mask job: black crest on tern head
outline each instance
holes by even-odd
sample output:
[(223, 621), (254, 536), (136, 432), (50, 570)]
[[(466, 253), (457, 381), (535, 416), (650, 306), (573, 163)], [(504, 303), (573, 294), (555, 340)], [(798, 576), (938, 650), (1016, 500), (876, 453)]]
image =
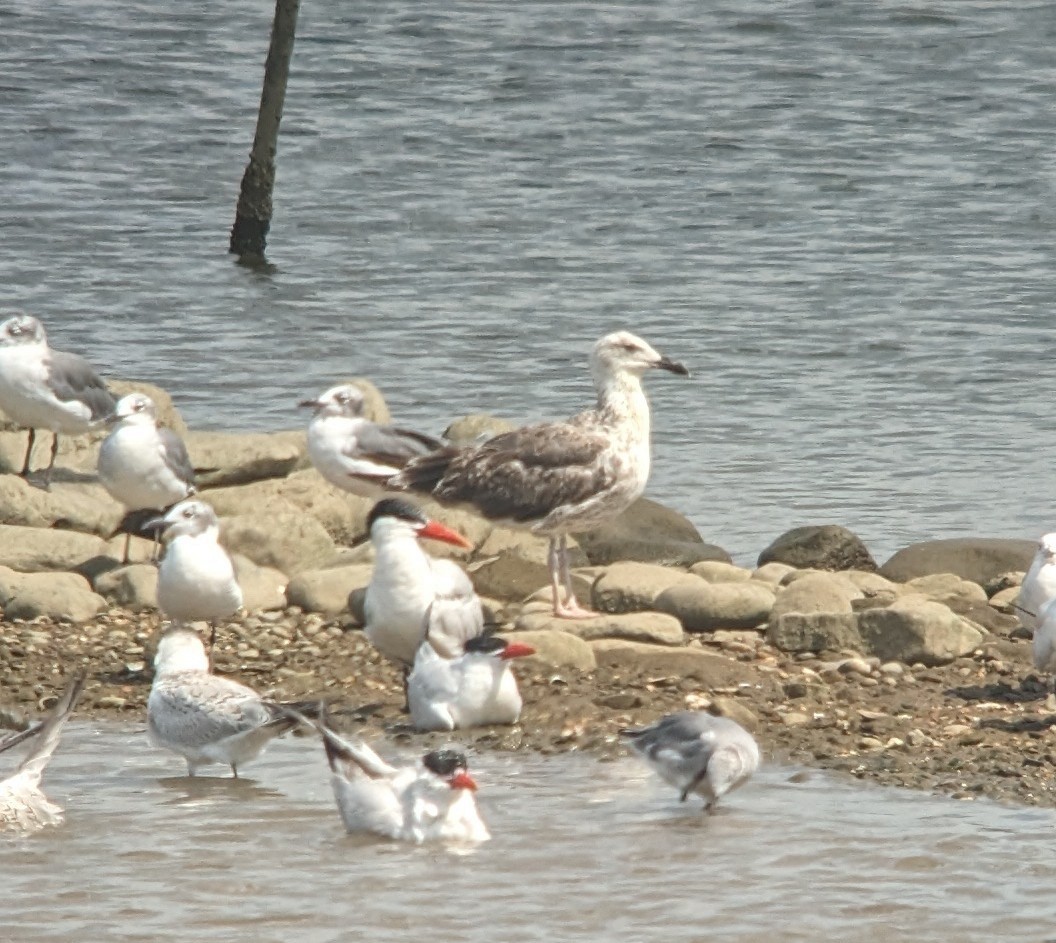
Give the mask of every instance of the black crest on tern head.
[(442, 749), (429, 752), (423, 758), (423, 765), (432, 772), (441, 777), (449, 777), (453, 775), (459, 770), (468, 770), (468, 764), (465, 754), (460, 751), (449, 749)]
[(483, 634), (467, 639), (463, 646), (465, 652), (472, 652), (484, 654), (494, 654), (505, 650), (508, 644), (506, 640), (494, 635)]
[(425, 525), (428, 521), (419, 508), (407, 501), (396, 498), (386, 498), (376, 503), (369, 514), (366, 524), (368, 533), (377, 519), (381, 517), (391, 517)]

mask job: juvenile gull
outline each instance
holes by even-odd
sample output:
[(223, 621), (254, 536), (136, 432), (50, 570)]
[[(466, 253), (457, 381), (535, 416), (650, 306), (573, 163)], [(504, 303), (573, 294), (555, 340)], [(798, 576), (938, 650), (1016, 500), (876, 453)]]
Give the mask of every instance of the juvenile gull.
[(527, 528), (550, 538), (549, 565), (555, 615), (572, 618), (593, 615), (575, 599), (568, 560), (567, 533), (592, 529), (625, 509), (644, 492), (650, 469), (650, 412), (640, 379), (647, 370), (660, 369), (687, 376), (687, 368), (659, 354), (649, 344), (625, 330), (601, 338), (592, 349), (590, 367), (598, 398), (596, 407), (563, 422), (538, 423), (498, 435), (477, 446), (462, 448), (446, 447), (411, 461), (389, 482), (392, 487), (428, 494), (443, 504), (468, 505), (490, 520)]
[(13, 421), (29, 430), (26, 454), (20, 476), (28, 479), (37, 428), (47, 429), (54, 433), (50, 461), (41, 480), (45, 488), (49, 487), (58, 449), (59, 434), (85, 434), (114, 411), (114, 399), (103, 382), (88, 363), (79, 355), (51, 349), (48, 345), (43, 325), (36, 317), (17, 315), (0, 322), (0, 407)]
[(456, 532), (426, 517), (418, 508), (401, 499), (384, 499), (376, 504), (368, 517), (367, 526), (376, 553), (373, 573), (364, 600), (367, 637), (382, 654), (406, 666), (413, 664), (418, 647), (426, 637), (434, 648), (445, 658), (461, 655), (463, 643), (484, 631), (484, 619), (481, 605), (467, 574), (452, 560), (431, 558), (420, 545), (419, 538), (428, 538), (468, 549), (472, 544)]
[(0, 753), (27, 739), (33, 738), (33, 745), (14, 774), (0, 781), (0, 829), (30, 830), (60, 824), (63, 819), (63, 810), (46, 798), (40, 787), (43, 772), (59, 742), (64, 725), (71, 714), (84, 685), (85, 677), (81, 674), (71, 681), (44, 723), (21, 734), (16, 735), (0, 743)]
[(488, 840), (490, 835), (478, 812), (474, 796), (477, 786), (469, 773), (465, 755), (457, 750), (446, 749), (427, 752), (416, 766), (395, 767), (387, 763), (365, 743), (354, 743), (341, 738), (322, 722), (316, 725), (321, 735), (332, 774), (331, 780), (337, 806), (346, 829), (350, 834), (371, 833), (387, 838), (419, 843), (432, 840), (475, 842)]
[(208, 621), (212, 628), (210, 648), (215, 641), (215, 624), (217, 620), (234, 615), (243, 605), (243, 595), (237, 580), (232, 559), (219, 542), (219, 521), (212, 507), (200, 499), (188, 499), (176, 504), (163, 516), (148, 522), (146, 526), (161, 529), (166, 548), (159, 566), (157, 592), (158, 605), (165, 616), (177, 624), (201, 621)]
[[(120, 399), (110, 420), (114, 427), (101, 445), (98, 462), (98, 473), (101, 482), (110, 495), (131, 512), (151, 510), (157, 513), (197, 493), (195, 473), (185, 445), (179, 435), (167, 428), (158, 426), (156, 408), (152, 399), (143, 393), (132, 393)], [(127, 531), (123, 562), (128, 562), (131, 531)]]
[[(148, 736), (153, 744), (181, 755), (187, 760), (188, 775), (194, 776), (200, 766), (219, 762), (229, 766), (237, 779), (239, 766), (256, 758), (271, 740), (293, 729), (299, 722), (282, 704), (263, 699), (254, 689), (233, 680), (211, 674), (205, 648), (197, 633), (179, 625), (161, 635), (154, 661), (155, 674), (147, 706)], [(299, 704), (290, 706), (303, 710), (311, 706)]]
[(307, 439), (310, 461), (324, 478), (339, 488), (362, 496), (375, 498), (384, 493), (387, 481), (413, 457), (424, 455), (442, 446), (442, 442), (424, 434), (394, 426), (375, 423), (364, 416), (364, 399), (362, 391), (353, 384), (342, 384), (328, 389), (317, 398), (300, 402), (299, 406), (312, 408), (314, 413), (308, 427)]
[(530, 646), (489, 635), (480, 635), (465, 642), (463, 655), (449, 659), (441, 657), (427, 640), (420, 646), (407, 682), (408, 700), (412, 723), (417, 730), (451, 730), (491, 724), (515, 724), (519, 718), (523, 702), (510, 666), (511, 659), (535, 654)]
[(1030, 566), (1024, 577), (1015, 605), (1018, 617), (1022, 625), (1029, 630), (1036, 630), (1041, 621), (1042, 611), (1050, 601), (1056, 597), (1056, 533), (1050, 533), (1041, 537)]
[(646, 728), (620, 730), (629, 740), (631, 745), (664, 780), (680, 791), (680, 801), (685, 801), (691, 792), (699, 795), (705, 800), (705, 810), (709, 810), (721, 796), (745, 782), (757, 770), (760, 760), (759, 749), (754, 739), (745, 729), (729, 718), (714, 716), (704, 712), (684, 711), (666, 716)]

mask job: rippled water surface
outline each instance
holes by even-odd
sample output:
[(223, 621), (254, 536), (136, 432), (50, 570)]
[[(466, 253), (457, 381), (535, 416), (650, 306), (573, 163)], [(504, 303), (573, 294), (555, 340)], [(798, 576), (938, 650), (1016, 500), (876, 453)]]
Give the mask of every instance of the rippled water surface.
[(651, 493), (687, 512), (706, 535), (746, 562), (787, 526), (833, 521), (855, 528), (881, 558), (911, 539), (972, 533), (1034, 537), (1054, 524), (1051, 368), (1056, 353), (1053, 189), (1056, 182), (1056, 5), (1025, 2), (727, 2), (343, 2), (303, 3), (280, 149), (270, 277), (235, 267), (224, 250), (252, 132), (273, 5), (255, 0), (167, 5), (127, 0), (14, 0), (0, 7), (0, 261), (5, 303), (43, 316), (57, 344), (81, 350), (113, 374), (151, 377), (171, 389), (194, 426), (269, 429), (299, 422), (293, 403), (338, 378), (364, 373), (378, 380), (399, 419), (434, 432), (465, 411), (491, 410), (515, 419), (570, 414), (591, 398), (583, 362), (590, 342), (612, 327), (630, 325), (694, 369), (694, 378), (653, 377), (657, 451)]
[(1052, 924), (1051, 888), (1056, 878), (1052, 847), (1056, 816), (1051, 810), (1017, 809), (849, 784), (814, 773), (802, 782), (792, 769), (770, 765), (708, 818), (629, 759), (603, 764), (591, 758), (488, 755), (472, 759), (481, 806), (495, 837), (475, 849), (410, 846), (345, 836), (332, 800), (322, 749), (311, 739), (282, 740), (246, 771), (247, 779), (184, 778), (182, 760), (151, 749), (141, 728), (72, 724), (48, 774), (49, 793), (67, 807), (67, 826), (25, 838), (0, 840), (0, 871), (4, 876), (3, 937), (25, 943), (75, 940), (257, 942), (432, 939), (479, 941), (785, 941), (949, 941), (1040, 940)]

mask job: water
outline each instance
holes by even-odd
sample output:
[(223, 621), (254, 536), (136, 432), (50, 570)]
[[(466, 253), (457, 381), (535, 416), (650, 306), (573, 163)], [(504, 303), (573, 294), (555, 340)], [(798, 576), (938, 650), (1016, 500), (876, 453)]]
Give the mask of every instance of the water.
[(5, 882), (3, 937), (25, 943), (90, 939), (227, 943), (320, 943), (357, 938), (384, 941), (423, 938), (480, 941), (694, 941), (717, 937), (736, 942), (783, 940), (851, 939), (941, 941), (1034, 940), (1051, 924), (1052, 836), (1056, 815), (1052, 810), (1014, 809), (844, 783), (819, 774), (794, 783), (790, 769), (771, 765), (706, 818), (630, 758), (603, 764), (590, 757), (484, 755), (471, 760), (493, 840), (476, 848), (416, 847), (345, 835), (335, 809), (321, 748), (309, 738), (277, 742), (240, 780), (183, 777), (180, 759), (151, 749), (141, 728), (73, 723), (47, 775), (49, 795), (67, 805), (66, 827), (0, 842), (0, 870)]
[(0, 8), (0, 50), (7, 65), (0, 94), (0, 263), (6, 303), (43, 316), (56, 343), (81, 350), (113, 374), (151, 377), (170, 389), (195, 427), (268, 430), (299, 422), (293, 403), (343, 377), (364, 373), (378, 380), (400, 420), (439, 433), (452, 416), (484, 409), (518, 420), (571, 414), (591, 398), (583, 364), (590, 342), (612, 327), (631, 326), (695, 370), (692, 381), (654, 377), (656, 460), (650, 494), (687, 512), (706, 536), (748, 564), (777, 533), (803, 523), (840, 522), (860, 533), (881, 560), (910, 540), (971, 534), (1033, 537), (1053, 526), (1050, 363), (1056, 353), (1054, 231), (1056, 10), (1050, 3), (700, 2), (349, 3), (321, 0), (303, 6), (282, 135), (269, 277), (234, 266), (224, 250), (252, 132), (272, 11), (267, 3), (34, 2), (14, 0)]

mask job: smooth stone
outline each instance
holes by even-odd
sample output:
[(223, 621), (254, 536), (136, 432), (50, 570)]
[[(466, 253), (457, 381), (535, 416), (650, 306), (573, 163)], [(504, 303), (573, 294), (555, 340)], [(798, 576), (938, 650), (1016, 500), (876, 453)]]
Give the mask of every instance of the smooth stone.
[(551, 606), (542, 603), (536, 603), (525, 607), (515, 622), (515, 631), (556, 630), (568, 633), (587, 641), (609, 638), (622, 639), (661, 645), (677, 646), (684, 644), (685, 639), (682, 626), (676, 618), (656, 612), (643, 612), (620, 614), (600, 614), (595, 618), (567, 619), (554, 617)]
[(297, 469), (308, 465), (306, 435), (302, 430), (270, 433), (233, 433), (190, 431), (184, 438), (194, 466), (198, 471), (197, 477), (199, 488), (208, 488), (244, 484), (263, 479), (284, 477)]
[(590, 643), (600, 667), (621, 670), (629, 670), (648, 678), (690, 678), (700, 682), (704, 687), (715, 688), (746, 682), (752, 677), (752, 670), (741, 662), (696, 648), (674, 648), (616, 639), (605, 639)]
[(988, 598), (982, 586), (974, 582), (965, 580), (953, 573), (932, 574), (912, 579), (903, 584), (906, 592), (917, 592), (945, 605), (959, 614), (965, 614), (968, 609), (988, 603)]
[(767, 641), (778, 649), (788, 652), (815, 652), (846, 649), (862, 650), (863, 642), (858, 630), (858, 616), (849, 612), (790, 612), (781, 615), (771, 621), (767, 631)]
[(615, 613), (654, 610), (657, 597), (671, 586), (683, 583), (708, 584), (700, 577), (690, 574), (683, 570), (666, 567), (656, 564), (636, 562), (620, 562), (607, 567), (594, 584), (592, 591), (592, 606), (595, 610)]
[(329, 615), (335, 615), (348, 609), (348, 599), (353, 590), (364, 588), (369, 584), (373, 570), (373, 564), (353, 564), (346, 566), (301, 572), (292, 578), (286, 588), (286, 597), (290, 605), (297, 606), (306, 612), (317, 612)]
[(50, 573), (23, 573), (0, 565), (0, 603), (5, 620), (23, 619), (30, 620), (43, 616), (59, 621), (85, 622), (91, 619), (107, 607), (106, 600), (92, 590), (87, 580), (79, 574), (66, 572)]
[(454, 420), (443, 432), (443, 437), (453, 445), (463, 447), (476, 445), (516, 428), (515, 424), (506, 419), (485, 413), (474, 413)]
[(757, 581), (747, 581), (732, 583), (709, 583), (701, 579), (697, 582), (687, 582), (674, 585), (662, 592), (654, 602), (655, 609), (676, 617), (687, 632), (706, 632), (718, 629), (752, 629), (766, 622), (774, 605), (775, 595), (771, 588)]
[(881, 574), (892, 581), (902, 583), (918, 577), (936, 573), (953, 573), (962, 578), (984, 586), (1007, 571), (1027, 571), (1037, 547), (1035, 540), (969, 537), (926, 541), (911, 545), (896, 552), (881, 568)]
[(293, 575), (308, 570), (319, 569), (331, 561), (337, 551), (333, 540), (319, 521), (298, 511), (280, 510), (261, 510), (253, 514), (244, 514), (222, 520), (222, 542), (232, 554), (240, 553), (260, 566), (273, 568), (283, 573)]
[(109, 537), (115, 530), (124, 515), (124, 509), (97, 481), (74, 484), (57, 480), (48, 491), (30, 484), (17, 475), (0, 475), (0, 519), (4, 524), (75, 531)]
[(133, 563), (101, 573), (94, 579), (94, 589), (112, 604), (133, 611), (141, 611), (157, 608), (157, 593), (158, 571), (155, 565), (147, 563)]
[(107, 544), (101, 537), (74, 531), (3, 524), (0, 528), (0, 565), (23, 572), (66, 571), (76, 570), (96, 558), (106, 556)]
[(751, 579), (760, 581), (775, 586), (782, 585), (788, 576), (792, 573), (796, 571), (795, 567), (782, 563), (771, 562), (763, 565), (751, 572)]
[(752, 576), (752, 571), (729, 563), (716, 560), (708, 560), (696, 563), (689, 567), (689, 572), (704, 579), (710, 583), (731, 583), (749, 581)]
[[(495, 527), (474, 554), (469, 568), (474, 586), (479, 593), (506, 601), (524, 600), (542, 587), (550, 587), (550, 576), (548, 562), (548, 541), (528, 532)], [(573, 546), (570, 550), (570, 564), (577, 567), (586, 562), (582, 552)]]
[(568, 667), (586, 671), (594, 670), (597, 662), (591, 645), (576, 636), (564, 631), (548, 630), (534, 630), (512, 633), (502, 633), (503, 637), (509, 637), (513, 640), (527, 644), (535, 649), (535, 654), (518, 660), (532, 666), (553, 667), (557, 668)]
[(243, 593), (243, 608), (248, 613), (285, 609), (287, 605), (285, 590), (289, 579), (284, 573), (274, 567), (257, 565), (253, 560), (239, 554), (233, 554), (236, 578)]
[(862, 592), (841, 573), (819, 572), (795, 573), (795, 578), (777, 592), (770, 618), (774, 620), (787, 613), (837, 612), (852, 613), (852, 600), (863, 597)]
[(874, 571), (878, 568), (875, 561), (862, 540), (848, 529), (838, 525), (801, 526), (787, 531), (774, 540), (758, 557), (758, 566), (771, 562), (784, 563), (800, 569), (805, 568), (834, 571), (850, 569)]
[(859, 632), (868, 651), (884, 661), (898, 661), (908, 664), (920, 663), (929, 666), (943, 665), (974, 650), (984, 641), (984, 633), (945, 606), (922, 595), (908, 595), (900, 598), (888, 608), (868, 610), (858, 615)]

